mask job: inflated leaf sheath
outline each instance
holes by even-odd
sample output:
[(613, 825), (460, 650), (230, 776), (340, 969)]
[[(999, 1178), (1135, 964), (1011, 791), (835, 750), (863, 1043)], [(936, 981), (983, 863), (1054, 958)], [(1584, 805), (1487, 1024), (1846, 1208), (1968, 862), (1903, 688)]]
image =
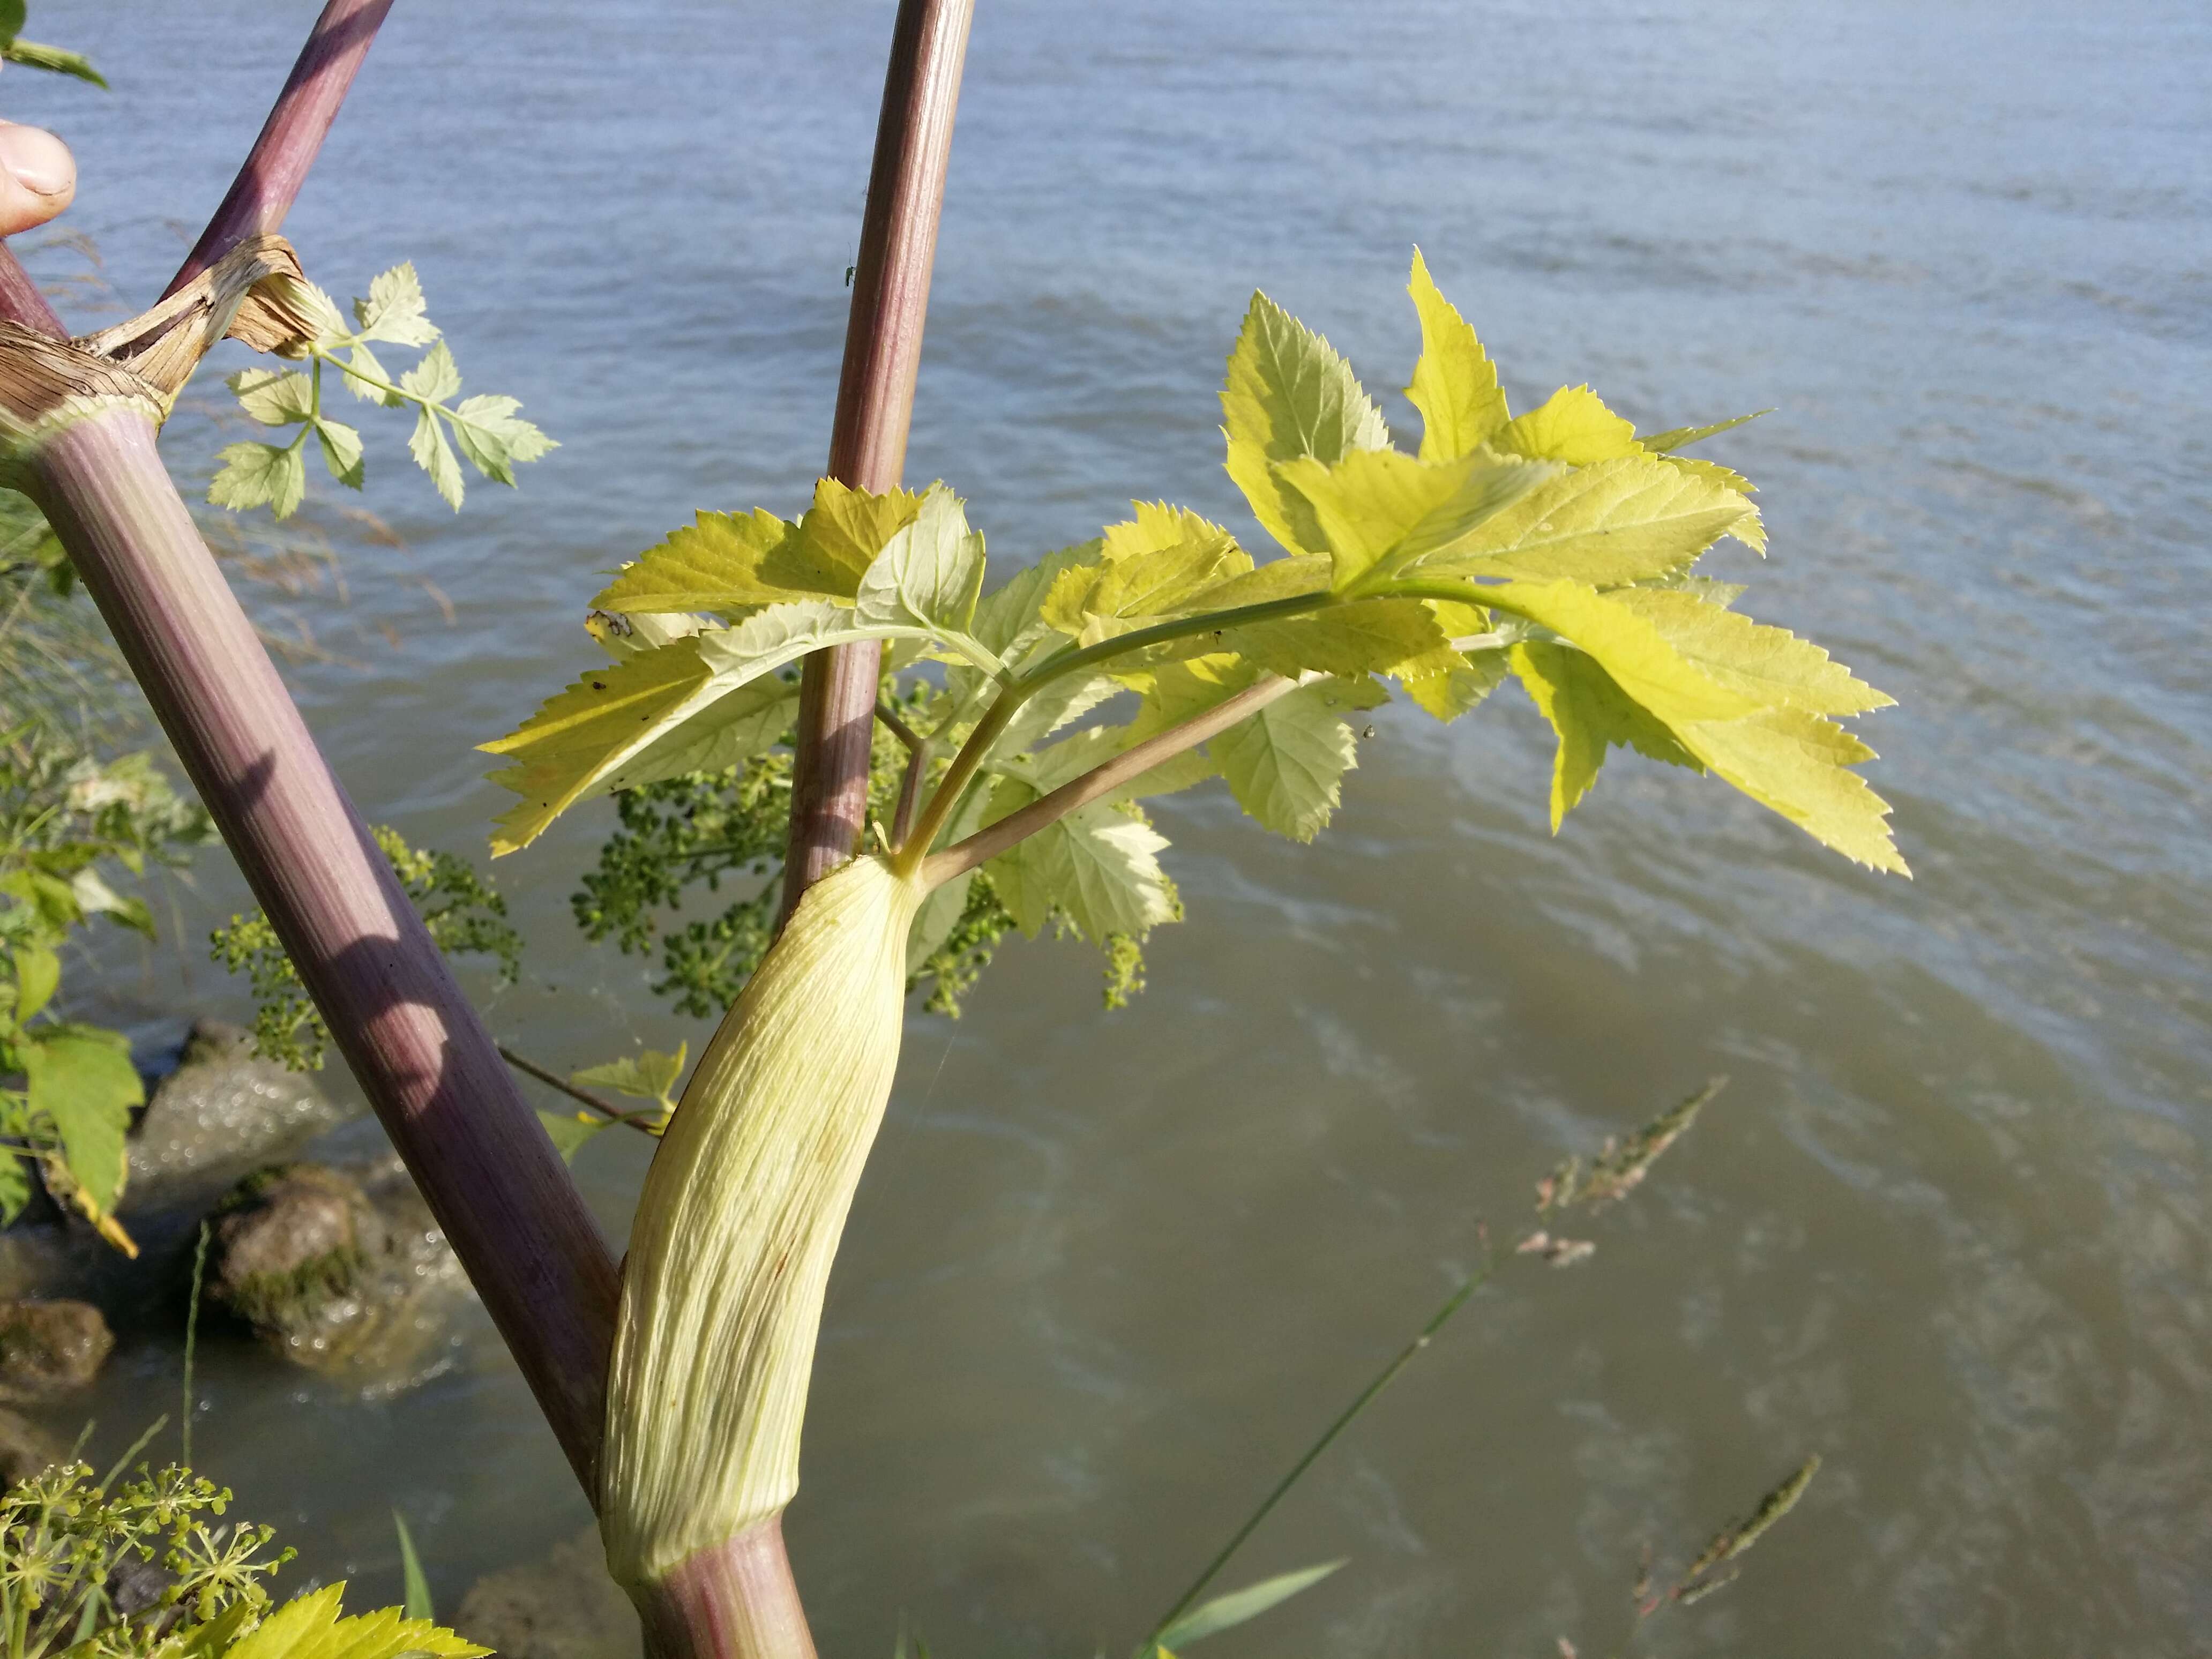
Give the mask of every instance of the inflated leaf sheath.
[(601, 1466), (601, 1528), (613, 1577), (632, 1588), (658, 1582), (684, 1559), (780, 1512), (796, 1492), (801, 1426), (826, 1281), (857, 1182), (889, 1097), (901, 1045), (908, 932), (925, 893), (876, 857), (858, 859), (811, 887), (708, 1047), (668, 1128), (646, 1182), (629, 1251), (608, 1399), (607, 1436)]

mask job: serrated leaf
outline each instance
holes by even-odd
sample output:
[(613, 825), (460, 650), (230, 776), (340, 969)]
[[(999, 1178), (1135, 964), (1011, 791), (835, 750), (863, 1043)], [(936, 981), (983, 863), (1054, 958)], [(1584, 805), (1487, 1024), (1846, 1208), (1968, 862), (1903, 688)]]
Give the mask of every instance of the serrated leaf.
[(50, 948), (34, 945), (18, 945), (12, 956), (17, 989), (13, 1017), (17, 1024), (29, 1021), (46, 1006), (58, 988), (62, 969), (58, 956)]
[(939, 630), (901, 623), (869, 623), (858, 617), (854, 611), (826, 600), (814, 599), (775, 605), (757, 613), (735, 627), (707, 630), (697, 636), (703, 659), (729, 685), (739, 684), (794, 661), (812, 651), (863, 639), (932, 641)]
[(419, 410), (416, 423), (410, 440), (410, 453), (429, 477), (441, 496), (458, 513), (462, 504), (465, 489), (463, 474), (435, 409), (425, 405)]
[(1887, 817), (1891, 808), (1858, 776), (1844, 768), (1875, 757), (1875, 751), (1834, 723), (1800, 708), (1766, 708), (1735, 721), (1692, 723), (1676, 729), (1681, 741), (1705, 766), (1742, 792), (1788, 818), (1821, 843), (1869, 867), (1910, 876), (1910, 870), (1896, 849)]
[(572, 1072), (568, 1080), (582, 1087), (604, 1086), (639, 1099), (666, 1101), (683, 1073), (688, 1054), (688, 1042), (672, 1053), (645, 1049), (617, 1060)]
[(1103, 552), (1103, 540), (1095, 540), (1050, 552), (1033, 565), (1018, 572), (979, 600), (971, 630), (991, 650), (1012, 660), (1018, 641), (1038, 632), (1041, 607), (1062, 572), (1100, 561)]
[[(1099, 802), (1071, 812), (985, 866), (1001, 900), (1026, 934), (1034, 938), (1057, 908), (1084, 938), (1097, 943), (1115, 932), (1141, 936), (1154, 927), (1175, 919), (1177, 908), (1174, 891), (1157, 859), (1168, 842), (1146, 821)], [(1003, 777), (993, 788), (986, 823), (1017, 810), (1042, 793), (1024, 780)]]
[(53, 1126), (72, 1176), (96, 1218), (111, 1212), (125, 1177), (125, 1138), (131, 1109), (143, 1103), (143, 1084), (130, 1058), (127, 1042), (118, 1033), (87, 1027), (56, 1026), (19, 1034), (16, 1042), (30, 1112)]
[(1758, 707), (1756, 701), (1720, 684), (1685, 657), (1648, 617), (1623, 600), (1575, 582), (1509, 583), (1477, 589), (1481, 604), (1524, 617), (1557, 634), (1590, 653), (1629, 696), (1668, 726), (1679, 730), (1686, 721), (1739, 719)]
[(1425, 427), (1419, 455), (1424, 462), (1449, 461), (1472, 454), (1508, 422), (1509, 411), (1494, 369), (1473, 329), (1436, 288), (1419, 249), (1415, 250), (1409, 285), (1422, 330), (1422, 349), (1406, 394), (1422, 415)]
[(1823, 648), (1783, 629), (1760, 623), (1686, 592), (1627, 588), (1611, 597), (1651, 622), (1675, 649), (1715, 681), (1762, 705), (1796, 707), (1823, 714), (1860, 714), (1893, 705), (1893, 699), (1861, 681)]
[(1551, 827), (1556, 834), (1566, 815), (1592, 787), (1610, 746), (1632, 747), (1649, 757), (1672, 764), (1703, 769), (1665, 725), (1630, 697), (1589, 653), (1548, 642), (1529, 641), (1510, 647), (1511, 667), (1556, 733), (1557, 744), (1550, 802)]
[(357, 332), (364, 338), (406, 346), (427, 345), (439, 339), (441, 330), (427, 319), (424, 296), (412, 261), (392, 268), (372, 279), (368, 298), (354, 301)]
[(1293, 552), (1324, 551), (1310, 506), (1275, 475), (1273, 465), (1306, 456), (1333, 464), (1353, 450), (1384, 448), (1390, 438), (1382, 414), (1358, 382), (1341, 356), (1267, 296), (1255, 293), (1229, 362), (1222, 399), (1228, 448), (1226, 466), (1264, 528)]
[(1594, 586), (1615, 586), (1680, 572), (1752, 513), (1750, 503), (1735, 490), (1649, 457), (1607, 460), (1553, 476), (1478, 524), (1469, 534), (1437, 551), (1395, 564), (1393, 574), (1406, 578), (1448, 577), (1566, 579)]
[(1309, 672), (1347, 677), (1387, 672), (1444, 646), (1446, 639), (1431, 611), (1418, 600), (1382, 598), (1333, 605), (1310, 615), (1244, 625), (1223, 630), (1211, 647), (1232, 649), (1262, 668), (1291, 678)]
[(513, 465), (535, 461), (557, 445), (533, 423), (516, 415), (520, 400), (502, 394), (481, 394), (463, 400), (449, 411), (454, 440), (463, 454), (481, 473), (510, 487), (514, 484)]
[(1261, 826), (1302, 842), (1312, 841), (1340, 803), (1342, 777), (1357, 765), (1355, 733), (1346, 715), (1358, 706), (1343, 682), (1324, 681), (1287, 693), (1212, 739), (1206, 749), (1239, 805)]
[(1644, 454), (1631, 422), (1612, 411), (1587, 385), (1560, 388), (1543, 404), (1510, 422), (1492, 441), (1497, 448), (1534, 459), (1551, 459), (1578, 466)]
[(1508, 669), (1504, 650), (1494, 648), (1468, 653), (1449, 645), (1395, 665), (1390, 672), (1415, 704), (1440, 721), (1449, 722), (1475, 708), (1500, 683)]
[(311, 419), (314, 406), (313, 386), (309, 375), (290, 370), (247, 369), (228, 377), (226, 382), (250, 417), (268, 426), (282, 426)]
[(921, 510), (922, 497), (914, 492), (897, 489), (880, 495), (852, 489), (833, 478), (817, 480), (812, 504), (799, 523), (807, 541), (809, 561), (841, 574), (854, 593), (877, 556), (898, 531), (915, 521)]
[(300, 1596), (275, 1611), (228, 1650), (223, 1659), (400, 1659), (400, 1656), (418, 1652), (439, 1659), (486, 1659), (491, 1651), (424, 1620), (408, 1619), (401, 1608), (386, 1608), (350, 1618), (339, 1618), (343, 1581)]
[(1218, 611), (1328, 592), (1333, 582), (1332, 556), (1324, 552), (1274, 559), (1192, 597), (1192, 610)]
[(1209, 1600), (1188, 1612), (1161, 1631), (1154, 1641), (1161, 1648), (1181, 1648), (1254, 1619), (1330, 1576), (1346, 1563), (1342, 1559), (1280, 1575)]
[(893, 532), (860, 578), (855, 604), (856, 614), (864, 621), (879, 623), (908, 623), (947, 632), (965, 632), (975, 611), (985, 569), (983, 538), (969, 530), (960, 499), (941, 483), (930, 486), (912, 519)]
[(344, 486), (358, 489), (363, 486), (362, 445), (359, 432), (351, 426), (327, 419), (318, 419), (313, 425), (322, 456), (331, 476)]
[(693, 526), (680, 527), (623, 570), (592, 601), (594, 607), (627, 613), (731, 611), (817, 597), (851, 599), (857, 592), (858, 579), (847, 569), (818, 556), (817, 546), (797, 526), (757, 508), (744, 514), (699, 512)]
[(70, 885), (80, 909), (85, 915), (103, 915), (149, 938), (155, 936), (151, 911), (143, 898), (118, 894), (95, 868), (88, 866), (76, 871), (70, 877)]
[(730, 766), (773, 745), (796, 717), (797, 688), (764, 673), (726, 684), (701, 654), (702, 635), (692, 635), (585, 674), (550, 700), (514, 733), (481, 746), (483, 751), (512, 757), (516, 764), (492, 776), (524, 799), (501, 818), (491, 844), (495, 855), (518, 850), (533, 840), (562, 811), (579, 800), (672, 776)]
[(398, 385), (402, 390), (418, 398), (439, 404), (457, 395), (464, 383), (447, 344), (441, 339), (401, 376)]
[(1424, 464), (1394, 450), (1358, 451), (1331, 467), (1309, 457), (1278, 466), (1278, 473), (1310, 503), (1332, 561), (1333, 586), (1339, 592), (1350, 589), (1372, 570), (1378, 579), (1441, 556), (1464, 544), (1484, 524), (1553, 474), (1553, 469), (1473, 457), (1441, 464)]
[(305, 469), (295, 452), (287, 447), (242, 441), (222, 448), (216, 458), (224, 464), (211, 480), (207, 498), (211, 504), (240, 512), (270, 504), (279, 518), (289, 515), (304, 495)]

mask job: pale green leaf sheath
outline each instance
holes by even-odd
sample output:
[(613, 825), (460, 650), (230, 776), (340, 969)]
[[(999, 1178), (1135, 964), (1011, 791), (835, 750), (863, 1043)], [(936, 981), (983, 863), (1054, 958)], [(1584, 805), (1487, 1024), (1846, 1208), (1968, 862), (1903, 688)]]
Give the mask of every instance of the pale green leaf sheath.
[(655, 1583), (694, 1553), (722, 1542), (778, 1513), (796, 1492), (801, 1425), (827, 1277), (858, 1178), (888, 1097), (899, 1057), (909, 927), (924, 894), (877, 858), (860, 858), (811, 888), (704, 1054), (648, 1173), (629, 1247), (608, 1397), (607, 1437), (601, 1465), (601, 1528), (611, 1571), (626, 1586)]

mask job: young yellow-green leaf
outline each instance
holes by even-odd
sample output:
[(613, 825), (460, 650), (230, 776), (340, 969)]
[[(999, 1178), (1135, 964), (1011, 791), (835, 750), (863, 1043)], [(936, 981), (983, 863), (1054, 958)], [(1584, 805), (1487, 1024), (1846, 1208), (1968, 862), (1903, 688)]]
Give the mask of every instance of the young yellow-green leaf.
[(118, 1033), (88, 1027), (55, 1026), (20, 1033), (16, 1040), (30, 1113), (49, 1123), (60, 1143), (71, 1175), (96, 1216), (111, 1212), (125, 1175), (125, 1139), (131, 1110), (144, 1101), (143, 1084), (131, 1060), (127, 1042)]
[(357, 398), (379, 403), (387, 407), (401, 407), (405, 400), (389, 388), (392, 384), (392, 378), (365, 343), (356, 343), (349, 349), (341, 365), (348, 390)]
[(482, 746), (485, 752), (512, 757), (516, 764), (492, 776), (523, 799), (501, 817), (491, 844), (495, 855), (518, 850), (541, 834), (559, 813), (580, 799), (689, 771), (732, 764), (773, 744), (795, 714), (795, 689), (765, 675), (725, 680), (702, 655), (702, 635), (691, 635), (586, 673), (548, 702), (515, 732)]
[(557, 445), (533, 423), (519, 416), (520, 400), (502, 394), (480, 394), (463, 400), (449, 411), (453, 437), (463, 455), (483, 475), (510, 487), (514, 486), (514, 465), (536, 460)]
[(1393, 564), (1395, 577), (1559, 578), (1606, 587), (1662, 576), (1686, 568), (1721, 536), (1733, 531), (1753, 512), (1749, 502), (1735, 491), (1651, 458), (1626, 458), (1597, 463), (1553, 476), (1476, 525), (1473, 531), (1442, 549)]
[(1547, 642), (1528, 641), (1510, 647), (1510, 665), (1559, 738), (1551, 791), (1551, 827), (1556, 834), (1566, 815), (1593, 786), (1609, 746), (1632, 747), (1650, 757), (1673, 764), (1703, 769), (1664, 725), (1625, 693), (1594, 657), (1581, 650)]
[(1210, 527), (1171, 544), (1139, 550), (1125, 543), (1122, 556), (1097, 565), (1069, 567), (1056, 578), (1040, 610), (1043, 621), (1088, 646), (1150, 620), (1189, 610), (1203, 597), (1210, 607), (1216, 590), (1251, 571), (1251, 560), (1231, 538)]
[(1645, 615), (1615, 598), (1576, 582), (1512, 583), (1480, 588), (1480, 603), (1528, 619), (1562, 636), (1593, 656), (1627, 695), (1666, 725), (1678, 730), (1687, 721), (1735, 719), (1753, 712), (1758, 702), (1717, 681), (1683, 655)]
[(1507, 669), (1506, 653), (1498, 647), (1465, 652), (1449, 645), (1395, 665), (1389, 671), (1415, 704), (1440, 721), (1449, 723), (1476, 707), (1501, 683)]
[(373, 277), (368, 299), (356, 299), (353, 307), (358, 335), (362, 338), (405, 346), (426, 346), (439, 339), (440, 329), (427, 318), (424, 297), (415, 266), (409, 261)]
[(1383, 598), (1334, 605), (1310, 615), (1224, 629), (1215, 647), (1232, 649), (1262, 668), (1291, 678), (1308, 671), (1346, 677), (1392, 671), (1399, 665), (1423, 656), (1447, 642), (1432, 613), (1418, 600)]
[[(1143, 817), (1103, 803), (1094, 803), (1068, 814), (984, 866), (1002, 902), (1027, 936), (1034, 938), (1057, 908), (1081, 936), (1097, 944), (1116, 932), (1141, 937), (1156, 926), (1177, 919), (1180, 907), (1172, 885), (1158, 864), (1158, 854), (1169, 844)], [(1024, 780), (1004, 776), (993, 787), (987, 823), (1025, 805), (1042, 793)]]
[(31, 68), (70, 76), (107, 90), (108, 83), (86, 56), (76, 52), (17, 37), (0, 44), (0, 58)]
[(313, 424), (322, 457), (333, 478), (346, 486), (359, 490), (363, 483), (362, 443), (358, 430), (347, 424), (319, 417)]
[(569, 1080), (581, 1087), (603, 1086), (640, 1099), (669, 1101), (684, 1071), (688, 1055), (688, 1043), (680, 1043), (678, 1050), (671, 1053), (644, 1049), (618, 1060), (572, 1072)]
[(1708, 768), (1747, 794), (1785, 817), (1818, 841), (1862, 865), (1907, 876), (1911, 873), (1895, 847), (1887, 817), (1891, 808), (1847, 766), (1875, 757), (1874, 751), (1834, 723), (1801, 708), (1765, 708), (1737, 720), (1691, 723), (1675, 729), (1684, 745)]
[(1301, 842), (1312, 841), (1340, 803), (1342, 776), (1357, 765), (1355, 732), (1346, 715), (1382, 700), (1370, 682), (1328, 679), (1304, 687), (1275, 700), (1212, 739), (1206, 749), (1239, 805), (1263, 827)]
[[(410, 440), (410, 453), (430, 477), (438, 492), (453, 511), (460, 510), (465, 488), (461, 470), (435, 410), (427, 405), (419, 410), (417, 421)], [(444, 351), (442, 341), (435, 349)]]
[(866, 571), (896, 532), (914, 521), (921, 511), (922, 495), (900, 489), (880, 495), (851, 489), (836, 479), (818, 479), (812, 504), (799, 523), (807, 541), (809, 561), (838, 573), (852, 585), (848, 591), (856, 592)]
[(1406, 394), (1422, 415), (1425, 426), (1419, 456), (1425, 462), (1450, 461), (1474, 453), (1508, 422), (1509, 410), (1494, 368), (1473, 329), (1436, 288), (1419, 248), (1415, 249), (1409, 284), (1422, 329), (1422, 349)]
[(1333, 562), (1326, 552), (1274, 559), (1193, 596), (1189, 607), (1193, 611), (1219, 611), (1328, 592), (1333, 581)]
[(1394, 450), (1355, 452), (1331, 467), (1309, 457), (1279, 465), (1277, 473), (1309, 502), (1332, 559), (1333, 586), (1342, 592), (1372, 571), (1378, 579), (1441, 556), (1467, 542), (1478, 528), (1558, 471), (1516, 460), (1501, 465), (1474, 455), (1448, 463), (1424, 464)]
[(58, 988), (61, 969), (58, 953), (42, 945), (19, 943), (13, 952), (13, 963), (16, 983), (16, 995), (12, 1017), (18, 1024), (31, 1019), (46, 1006)]
[(400, 1656), (420, 1653), (441, 1659), (485, 1659), (491, 1652), (426, 1620), (409, 1620), (399, 1607), (387, 1608), (351, 1618), (339, 1618), (344, 1583), (341, 1581), (294, 1599), (268, 1616), (248, 1634), (228, 1650), (222, 1659), (400, 1659)]
[(941, 483), (929, 486), (913, 517), (891, 534), (861, 578), (857, 589), (856, 614), (861, 621), (887, 624), (907, 623), (950, 632), (967, 630), (976, 607), (985, 569), (983, 538), (969, 530), (960, 499)]
[(211, 504), (242, 512), (267, 503), (279, 520), (289, 515), (303, 499), (305, 489), (305, 462), (296, 449), (248, 441), (227, 446), (217, 454), (223, 465), (211, 481), (207, 498)]
[(1492, 440), (1498, 448), (1535, 459), (1553, 459), (1578, 466), (1644, 454), (1630, 422), (1610, 410), (1587, 385), (1560, 388), (1545, 404), (1510, 422)]
[(1818, 714), (1852, 714), (1892, 706), (1894, 699), (1857, 679), (1824, 649), (1780, 628), (1762, 624), (1686, 592), (1631, 588), (1609, 596), (1651, 622), (1674, 648), (1715, 681), (1763, 705), (1801, 708)]
[(1103, 542), (1095, 540), (1054, 551), (1013, 575), (979, 601), (971, 631), (990, 649), (1013, 660), (1018, 642), (1042, 637), (1039, 612), (1060, 576), (1069, 569), (1097, 563), (1103, 556)]
[(228, 377), (226, 382), (248, 415), (264, 425), (280, 426), (305, 421), (312, 417), (315, 403), (311, 377), (295, 371), (255, 368), (241, 371)]
[(401, 376), (399, 387), (416, 398), (440, 404), (459, 393), (464, 382), (448, 347), (441, 339)]
[(1231, 356), (1222, 399), (1229, 470), (1263, 527), (1291, 550), (1310, 553), (1324, 550), (1309, 506), (1275, 476), (1273, 465), (1309, 455), (1332, 464), (1353, 450), (1382, 448), (1390, 441), (1383, 417), (1338, 354), (1263, 294), (1255, 294)]
[(817, 597), (850, 600), (857, 592), (858, 578), (842, 566), (816, 556), (814, 546), (795, 525), (760, 508), (744, 514), (697, 512), (695, 525), (678, 528), (628, 566), (592, 601), (595, 607), (629, 614), (701, 611), (728, 612)]
[(1107, 562), (1118, 562), (1146, 553), (1200, 543), (1231, 550), (1237, 545), (1229, 531), (1190, 509), (1163, 502), (1132, 501), (1133, 519), (1104, 528), (1099, 550)]

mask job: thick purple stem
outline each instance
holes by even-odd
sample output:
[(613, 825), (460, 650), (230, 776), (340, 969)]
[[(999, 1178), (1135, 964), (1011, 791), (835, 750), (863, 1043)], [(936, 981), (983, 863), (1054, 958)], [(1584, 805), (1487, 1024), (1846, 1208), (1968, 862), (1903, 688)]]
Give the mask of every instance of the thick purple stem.
[(248, 235), (278, 230), (288, 213), (393, 0), (328, 0), (251, 151), (192, 250), (164, 291), (163, 298), (178, 292)]
[[(942, 200), (974, 0), (902, 0), (896, 17), (857, 263), (828, 474), (851, 487), (879, 493), (896, 488), (902, 476)], [(806, 888), (852, 854), (864, 827), (880, 647), (872, 641), (814, 653), (804, 663), (782, 915), (787, 920)]]
[(592, 1492), (618, 1288), (616, 1266), (568, 1173), (312, 737), (161, 465), (148, 417), (120, 406), (82, 420), (46, 441), (29, 488), (56, 531), (347, 1060), (516, 1358), (586, 1492)]
[(814, 1659), (815, 1649), (790, 1568), (778, 1516), (773, 1516), (750, 1530), (691, 1556), (659, 1583), (635, 1594), (649, 1659)]

